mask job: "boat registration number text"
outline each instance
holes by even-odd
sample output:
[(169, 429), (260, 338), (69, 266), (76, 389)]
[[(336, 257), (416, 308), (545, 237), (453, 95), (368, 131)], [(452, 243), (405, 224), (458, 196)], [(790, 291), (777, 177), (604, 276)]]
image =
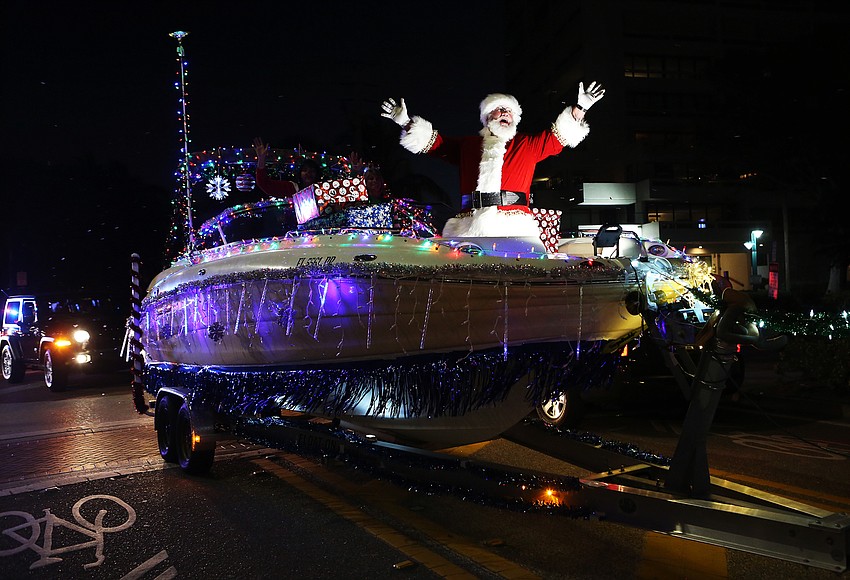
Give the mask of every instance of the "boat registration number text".
[(324, 257), (319, 256), (315, 257), (303, 257), (298, 259), (296, 267), (308, 266), (306, 267), (315, 266), (325, 266), (333, 264), (336, 260), (336, 256), (326, 256)]

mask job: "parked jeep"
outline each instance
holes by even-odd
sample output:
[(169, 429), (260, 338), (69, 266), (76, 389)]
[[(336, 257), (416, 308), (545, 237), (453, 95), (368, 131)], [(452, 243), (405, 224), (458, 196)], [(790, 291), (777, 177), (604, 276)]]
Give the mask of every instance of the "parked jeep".
[(46, 386), (54, 392), (66, 388), (71, 373), (116, 370), (125, 364), (120, 355), (126, 332), (126, 314), (122, 315), (122, 308), (108, 297), (81, 295), (17, 295), (6, 298), (0, 335), (0, 370), (5, 381), (15, 383), (23, 380), (27, 369), (42, 370)]

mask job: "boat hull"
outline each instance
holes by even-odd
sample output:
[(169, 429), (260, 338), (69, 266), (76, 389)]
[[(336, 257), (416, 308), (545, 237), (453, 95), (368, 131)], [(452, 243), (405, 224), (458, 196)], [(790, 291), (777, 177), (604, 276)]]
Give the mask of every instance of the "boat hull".
[[(141, 321), (144, 347), (149, 361), (222, 366), (295, 365), (391, 359), (418, 354), (476, 351), (534, 343), (617, 339), (641, 327), (642, 320), (633, 307), (639, 287), (617, 263), (599, 261), (588, 267), (585, 260), (509, 259), (470, 255), (433, 244), (424, 250), (422, 244), (395, 237), (395, 243), (377, 242), (350, 247), (328, 240), (251, 253), (239, 253), (175, 267), (154, 281), (143, 304)], [(333, 261), (326, 266), (330, 249), (334, 250)]]
[(606, 365), (602, 345), (636, 334), (642, 326), (638, 281), (627, 261), (538, 254), (533, 243), (507, 239), (493, 242), (485, 252), (481, 240), (452, 244), (365, 232), (242, 242), (201, 252), (180, 261), (154, 279), (141, 306), (140, 321), (147, 373), (146, 387), (152, 394), (163, 388), (186, 394), (192, 402), (231, 416), (263, 416), (286, 409), (326, 418), (363, 432), (427, 449), (492, 439), (524, 418), (542, 400), (564, 389), (604, 380)]

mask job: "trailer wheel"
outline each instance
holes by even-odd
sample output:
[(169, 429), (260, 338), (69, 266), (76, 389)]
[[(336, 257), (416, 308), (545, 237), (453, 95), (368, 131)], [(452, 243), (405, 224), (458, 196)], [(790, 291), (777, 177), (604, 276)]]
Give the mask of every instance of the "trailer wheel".
[(155, 417), (155, 423), (157, 435), (157, 441), (160, 454), (164, 461), (174, 464), (177, 460), (177, 454), (175, 440), (176, 418), (176, 413), (173, 409), (172, 399), (168, 396), (162, 396), (156, 404)]
[(537, 413), (539, 418), (545, 422), (553, 426), (567, 428), (576, 427), (584, 416), (584, 403), (579, 389), (572, 388), (561, 393), (556, 397), (548, 401), (542, 402), (537, 405)]
[(214, 447), (199, 446), (192, 423), (191, 413), (187, 405), (183, 404), (178, 412), (176, 434), (178, 462), (183, 470), (192, 474), (199, 474), (206, 473), (211, 468), (214, 458)]
[(20, 382), (24, 379), (26, 368), (23, 362), (15, 357), (10, 344), (4, 344), (0, 353), (0, 367), (2, 367), (2, 375), (5, 380), (10, 383), (16, 383)]
[(68, 378), (68, 373), (66, 368), (60, 364), (56, 363), (53, 352), (49, 348), (44, 351), (43, 358), (43, 375), (45, 385), (53, 392), (59, 392), (66, 389)]

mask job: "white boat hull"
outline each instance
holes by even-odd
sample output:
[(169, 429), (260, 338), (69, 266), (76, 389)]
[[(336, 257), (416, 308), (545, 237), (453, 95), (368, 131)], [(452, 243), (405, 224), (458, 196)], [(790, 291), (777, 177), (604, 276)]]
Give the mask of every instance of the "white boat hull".
[(534, 242), (506, 239), (463, 241), (457, 247), (429, 240), (363, 232), (238, 242), (195, 254), (179, 261), (154, 279), (142, 304), (140, 322), (150, 392), (177, 385), (195, 400), (226, 413), (254, 416), (285, 409), (333, 419), (360, 431), (430, 449), (492, 439), (524, 418), (543, 397), (606, 373), (613, 354), (601, 355), (602, 344), (638, 334), (642, 327), (639, 280), (628, 260), (543, 254)]
[[(348, 247), (327, 235), (318, 240), (252, 253), (241, 253), (174, 267), (154, 281), (145, 300), (141, 320), (147, 357), (154, 362), (223, 366), (296, 365), (392, 359), (418, 354), (476, 351), (542, 342), (615, 340), (641, 327), (641, 316), (628, 310), (627, 298), (638, 290), (636, 281), (627, 282), (623, 267), (605, 260), (592, 270), (582, 266), (582, 261), (474, 256), (433, 244), (423, 250), (423, 241), (400, 238)], [(330, 250), (334, 252), (330, 267), (304, 265), (327, 263)], [(358, 262), (358, 255), (373, 258), (368, 262)]]

